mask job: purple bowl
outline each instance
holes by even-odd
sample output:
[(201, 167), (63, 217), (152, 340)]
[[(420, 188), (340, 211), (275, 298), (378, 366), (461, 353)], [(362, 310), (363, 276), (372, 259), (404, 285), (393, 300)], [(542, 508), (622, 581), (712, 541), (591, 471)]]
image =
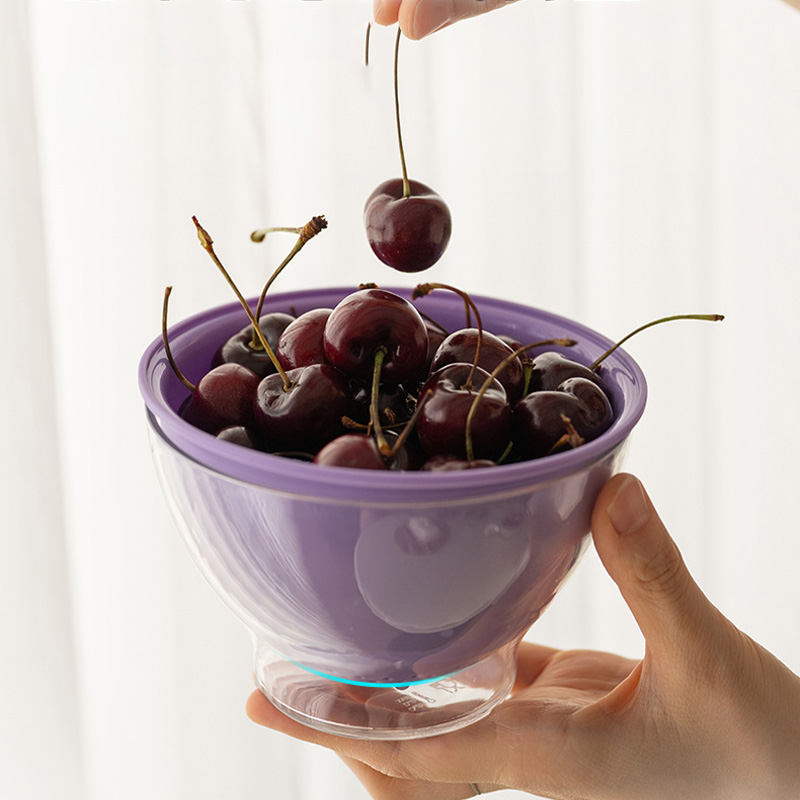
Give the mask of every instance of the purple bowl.
[[(157, 469), (173, 514), (201, 571), (255, 637), (257, 678), (263, 691), (279, 708), (308, 724), (343, 735), (377, 738), (405, 738), (452, 730), (481, 717), (505, 696), (513, 681), (515, 648), (572, 571), (588, 541), (591, 510), (599, 489), (620, 466), (627, 437), (645, 409), (646, 383), (640, 368), (620, 349), (603, 363), (602, 377), (616, 415), (612, 427), (598, 438), (575, 449), (533, 461), (486, 469), (445, 473), (385, 472), (321, 466), (258, 452), (217, 439), (183, 421), (178, 412), (188, 393), (171, 370), (160, 337), (143, 354), (139, 373)], [(486, 329), (524, 341), (569, 336), (579, 344), (563, 352), (587, 365), (611, 345), (610, 340), (571, 320), (521, 305), (475, 296)], [(236, 303), (208, 310), (174, 326), (168, 333), (174, 357), (190, 381), (198, 381), (223, 339), (248, 324), (242, 308)], [(302, 311), (333, 306), (353, 289), (336, 288), (272, 295), (264, 311)], [(444, 291), (415, 301), (418, 308), (449, 330), (464, 326), (464, 302)], [(408, 298), (411, 290), (390, 289)]]

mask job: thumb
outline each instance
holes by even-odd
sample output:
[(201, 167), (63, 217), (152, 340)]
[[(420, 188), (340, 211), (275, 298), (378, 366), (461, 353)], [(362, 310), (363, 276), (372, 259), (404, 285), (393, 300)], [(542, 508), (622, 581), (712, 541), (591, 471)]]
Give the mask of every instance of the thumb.
[(405, 35), (412, 39), (420, 39), (455, 22), (493, 10), (503, 5), (507, 5), (516, 0), (441, 0), (374, 0), (374, 14), (376, 22), (383, 24), (392, 24), (397, 21)]
[(633, 614), (651, 652), (662, 655), (677, 654), (685, 659), (687, 647), (706, 648), (708, 639), (710, 617), (718, 614), (690, 575), (677, 546), (662, 523), (641, 483), (633, 475), (621, 474), (611, 479), (602, 490), (595, 504), (592, 519), (592, 527), (595, 546), (602, 562)]

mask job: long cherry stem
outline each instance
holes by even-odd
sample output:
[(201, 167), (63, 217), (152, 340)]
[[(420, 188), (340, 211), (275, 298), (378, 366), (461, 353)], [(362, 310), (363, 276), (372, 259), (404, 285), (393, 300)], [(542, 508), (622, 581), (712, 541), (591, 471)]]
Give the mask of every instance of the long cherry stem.
[[(262, 242), (267, 233), (279, 231), (297, 233), (298, 239), (289, 253), (279, 266), (275, 269), (260, 293), (255, 314), (255, 319), (259, 320), (267, 292), (273, 283), (287, 265), (308, 241), (327, 227), (327, 222), (324, 216), (314, 216), (310, 221), (300, 228), (268, 228), (255, 231), (251, 234), (251, 240), (255, 242)], [(255, 350), (260, 349), (260, 342), (258, 338), (257, 326), (254, 326), (250, 347)]]
[(469, 389), (473, 388), (472, 381), (479, 362), (483, 335), (483, 327), (480, 312), (468, 293), (450, 285), (441, 283), (423, 283), (414, 288), (412, 295), (412, 300), (429, 294), (436, 289), (444, 289), (455, 293), (463, 299), (468, 308), (471, 308), (475, 315), (478, 332), (475, 355), (473, 361), (472, 366), (464, 386)]
[(399, 70), (399, 48), (402, 31), (398, 28), (395, 44), (394, 57), (394, 89), (395, 111), (396, 124), (403, 182), (403, 198), (409, 197), (411, 193), (406, 164), (402, 135), (400, 116), (399, 89), (399, 82), (398, 78)]
[(213, 240), (194, 215), (192, 220), (196, 226), (199, 240), (201, 244), (221, 272), (239, 300), (252, 324), (261, 344), (283, 381), (285, 390), (289, 391), (292, 387), (292, 383), (262, 333), (256, 318), (245, 299), (215, 252), (213, 246)]
[(425, 403), (431, 394), (431, 390), (428, 390), (417, 402), (416, 407), (412, 415), (403, 428), (393, 444), (391, 450), (391, 457), (394, 457), (405, 443), (416, 425), (418, 419)]
[(196, 387), (184, 375), (177, 365), (172, 353), (167, 334), (167, 323), (169, 298), (172, 291), (172, 285), (165, 288), (162, 310), (162, 339), (167, 357), (170, 365), (177, 377), (190, 392), (193, 392)]
[(716, 322), (724, 320), (724, 315), (718, 314), (686, 314), (682, 315), (674, 315), (661, 318), (650, 322), (637, 328), (625, 336), (594, 361), (589, 368), (595, 372), (602, 362), (623, 344), (635, 335), (649, 328), (662, 323), (678, 320), (695, 320)]
[(392, 451), (384, 435), (380, 420), (379, 398), (380, 378), (383, 364), (387, 351), (385, 347), (379, 347), (375, 352), (372, 384), (371, 393), (370, 416), (377, 446), (381, 454), (385, 457), (390, 456)]

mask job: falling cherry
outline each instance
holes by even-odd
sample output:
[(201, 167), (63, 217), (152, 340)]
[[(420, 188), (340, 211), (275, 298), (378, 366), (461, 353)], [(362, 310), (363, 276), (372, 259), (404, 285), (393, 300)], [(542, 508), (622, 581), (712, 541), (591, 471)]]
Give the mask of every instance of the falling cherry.
[(452, 229), (452, 218), (447, 204), (434, 190), (419, 181), (409, 180), (405, 159), (400, 120), (398, 82), (398, 57), (401, 32), (398, 30), (395, 46), (394, 75), (395, 111), (402, 177), (384, 181), (372, 193), (365, 204), (364, 221), (368, 240), (376, 256), (385, 264), (403, 273), (416, 273), (427, 269), (439, 260), (448, 245)]

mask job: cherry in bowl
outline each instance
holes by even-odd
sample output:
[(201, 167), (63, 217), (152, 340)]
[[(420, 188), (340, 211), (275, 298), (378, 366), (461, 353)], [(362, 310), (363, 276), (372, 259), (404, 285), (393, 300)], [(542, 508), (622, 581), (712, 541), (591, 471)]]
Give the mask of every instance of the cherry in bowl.
[[(621, 466), (627, 440), (645, 408), (646, 386), (642, 371), (624, 350), (617, 350), (601, 364), (601, 374), (615, 415), (609, 429), (580, 447), (529, 461), (482, 468), (404, 471), (327, 466), (267, 453), (217, 438), (185, 421), (179, 412), (189, 393), (171, 369), (160, 337), (149, 346), (141, 359), (139, 379), (157, 474), (179, 529), (201, 572), (254, 637), (256, 679), (263, 692), (280, 708), (300, 722), (340, 735), (376, 739), (412, 738), (455, 730), (485, 715), (505, 697), (514, 680), (514, 650), (572, 573), (588, 543), (591, 507), (601, 487)], [(476, 296), (486, 329), (522, 342), (566, 335), (579, 343), (564, 354), (588, 365), (612, 344), (606, 337), (570, 320), (527, 306)], [(191, 382), (208, 370), (220, 343), (243, 327), (242, 308), (234, 303), (207, 310), (169, 328), (172, 352)], [(354, 288), (338, 287), (268, 296), (263, 312), (335, 308)], [(415, 301), (415, 307), (450, 331), (464, 325), (463, 301), (450, 293), (434, 293)], [(409, 299), (409, 289), (389, 289)]]

